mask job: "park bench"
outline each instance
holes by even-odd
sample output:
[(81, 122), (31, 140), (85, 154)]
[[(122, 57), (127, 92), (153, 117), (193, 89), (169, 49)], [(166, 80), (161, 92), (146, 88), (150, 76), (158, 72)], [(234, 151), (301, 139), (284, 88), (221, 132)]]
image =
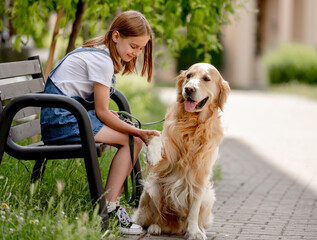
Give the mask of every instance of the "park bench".
[[(43, 93), (45, 81), (39, 56), (31, 57), (24, 61), (19, 61), (4, 63), (0, 63), (0, 166), (4, 152), (15, 158), (25, 160), (35, 160), (33, 171), (31, 177), (31, 181), (41, 180), (44, 173), (47, 160), (54, 159), (84, 158), (85, 165), (89, 186), (91, 196), (93, 204), (98, 203), (100, 207), (99, 212), (102, 217), (102, 227), (107, 229), (109, 222), (104, 194), (104, 189), (98, 159), (107, 148), (105, 144), (95, 143), (89, 117), (85, 108), (77, 101), (69, 97), (58, 95)], [(81, 142), (77, 144), (51, 145), (46, 145), (41, 141), (24, 146), (18, 144), (17, 142), (30, 137), (38, 136), (41, 132), (39, 115), (42, 107), (54, 107), (63, 108), (73, 113), (78, 122), (80, 132)], [(142, 191), (142, 176), (139, 158), (134, 167), (134, 177), (131, 176), (133, 193), (129, 194), (128, 181), (125, 181), (125, 197), (129, 202), (138, 201)], [(111, 98), (115, 103), (120, 111), (125, 111), (130, 113), (130, 107), (126, 98), (117, 88)]]

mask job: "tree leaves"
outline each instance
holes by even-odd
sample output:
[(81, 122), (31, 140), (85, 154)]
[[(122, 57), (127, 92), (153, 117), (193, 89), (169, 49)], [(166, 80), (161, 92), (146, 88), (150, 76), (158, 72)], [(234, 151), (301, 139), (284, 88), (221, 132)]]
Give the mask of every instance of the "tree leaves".
[[(197, 54), (203, 54), (206, 61), (210, 61), (210, 50), (218, 51), (221, 47), (219, 38), (223, 24), (229, 23), (229, 17), (237, 7), (241, 7), (241, 0), (144, 0), (140, 1), (134, 0), (127, 1), (123, 0), (84, 0), (88, 3), (83, 18), (83, 24), (88, 27), (89, 34), (89, 38), (97, 35), (104, 34), (114, 16), (119, 12), (133, 9), (142, 12), (148, 20), (153, 30), (155, 38), (158, 43), (166, 44), (172, 55), (177, 56), (182, 49), (189, 46), (197, 47)], [(22, 40), (19, 36), (24, 35), (31, 36), (36, 39), (39, 39), (38, 34), (44, 34), (45, 30), (40, 32), (36, 28), (39, 22), (43, 25), (47, 23), (49, 14), (56, 12), (61, 5), (64, 11), (64, 15), (60, 22), (60, 28), (66, 29), (67, 24), (73, 22), (75, 18), (76, 8), (78, 0), (34, 0), (30, 1), (20, 0), (14, 0), (14, 6), (9, 10), (10, 14), (6, 14), (6, 17), (11, 19), (18, 36), (14, 44), (15, 49), (19, 49), (19, 44), (16, 42)], [(0, 14), (5, 11), (3, 4), (0, 7)], [(4, 26), (0, 20), (0, 31)]]

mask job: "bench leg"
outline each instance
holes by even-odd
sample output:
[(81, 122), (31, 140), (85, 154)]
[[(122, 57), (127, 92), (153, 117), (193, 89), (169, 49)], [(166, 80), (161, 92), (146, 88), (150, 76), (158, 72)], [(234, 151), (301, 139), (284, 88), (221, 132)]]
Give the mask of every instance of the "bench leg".
[(98, 158), (94, 159), (95, 158), (85, 157), (84, 160), (85, 160), (85, 164), (87, 175), (89, 186), (90, 191), (93, 205), (96, 203), (99, 204), (99, 215), (102, 217), (102, 221), (101, 225), (102, 229), (107, 229), (109, 225), (109, 218), (108, 214), (107, 209), (104, 190), (101, 176), (100, 172), (100, 168), (98, 160)]
[(38, 180), (42, 181), (44, 173), (46, 167), (47, 161), (46, 159), (39, 159), (41, 160), (36, 160), (35, 165), (34, 165), (32, 174), (31, 178), (31, 182), (33, 183), (37, 181)]

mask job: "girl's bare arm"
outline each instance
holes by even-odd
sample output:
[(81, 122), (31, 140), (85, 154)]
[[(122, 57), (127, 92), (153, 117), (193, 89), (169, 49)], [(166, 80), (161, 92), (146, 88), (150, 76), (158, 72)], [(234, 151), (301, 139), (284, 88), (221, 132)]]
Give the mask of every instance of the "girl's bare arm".
[(117, 131), (139, 137), (142, 139), (145, 144), (147, 144), (149, 140), (150, 136), (154, 135), (158, 136), (161, 134), (157, 131), (153, 130), (144, 130), (136, 128), (122, 121), (115, 115), (109, 110), (110, 94), (110, 88), (99, 83), (95, 82), (94, 87), (94, 95), (95, 109), (97, 117), (106, 125), (111, 128)]

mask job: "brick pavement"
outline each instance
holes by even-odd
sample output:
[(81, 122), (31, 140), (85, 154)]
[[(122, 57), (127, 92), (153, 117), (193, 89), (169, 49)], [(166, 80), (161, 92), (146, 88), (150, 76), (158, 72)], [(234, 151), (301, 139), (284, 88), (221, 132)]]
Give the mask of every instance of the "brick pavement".
[[(262, 240), (282, 240), (317, 239), (317, 102), (298, 97), (263, 93), (259, 92), (233, 91), (223, 114), (224, 124), (227, 128), (226, 136), (221, 146), (219, 163), (223, 173), (222, 180), (215, 183), (216, 195), (217, 200), (213, 209), (214, 217), (214, 223), (212, 228), (208, 230), (208, 239), (217, 240), (227, 239)], [(145, 234), (137, 237), (128, 237), (128, 239), (153, 239), (157, 240), (170, 239), (184, 239), (184, 236), (149, 236)], [(166, 94), (171, 97), (171, 92)]]

